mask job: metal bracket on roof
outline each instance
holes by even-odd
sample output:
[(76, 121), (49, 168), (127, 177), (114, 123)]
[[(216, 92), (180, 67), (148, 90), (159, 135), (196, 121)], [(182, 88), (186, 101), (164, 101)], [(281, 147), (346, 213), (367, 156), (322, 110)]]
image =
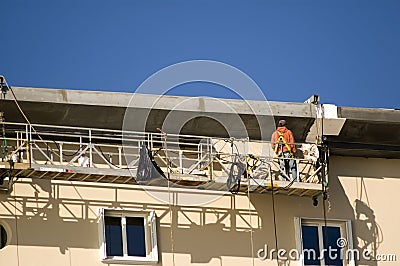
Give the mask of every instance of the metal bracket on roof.
[(1, 75), (0, 76), (0, 84), (1, 92), (3, 96), (3, 100), (5, 97), (5, 96), (7, 93), (9, 89), (8, 88), (5, 77)]

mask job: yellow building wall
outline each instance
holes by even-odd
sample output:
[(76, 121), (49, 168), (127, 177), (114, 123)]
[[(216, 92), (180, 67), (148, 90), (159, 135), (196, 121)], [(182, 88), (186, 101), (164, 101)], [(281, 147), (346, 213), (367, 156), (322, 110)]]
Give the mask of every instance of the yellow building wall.
[[(11, 236), (8, 245), (0, 251), (0, 266), (52, 266), (105, 265), (100, 259), (98, 228), (98, 209), (105, 208), (155, 210), (158, 217), (157, 221), (159, 256), (159, 265), (276, 265), (276, 261), (269, 259), (262, 261), (257, 258), (257, 251), (267, 245), (269, 249), (275, 248), (274, 226), (271, 193), (250, 193), (250, 198), (245, 194), (235, 195), (218, 192), (184, 189), (149, 187), (145, 190), (140, 186), (128, 185), (100, 184), (39, 179), (32, 180), (20, 178), (14, 186), (11, 194), (0, 194), (0, 224), (4, 225)], [(400, 261), (398, 224), (400, 220), (397, 204), (400, 200), (400, 160), (354, 158), (350, 157), (331, 157), (329, 173), (329, 197), (326, 203), (328, 219), (352, 220), (354, 246), (361, 250), (364, 246), (381, 254), (396, 254)], [(287, 196), (280, 193), (275, 196), (276, 219), (278, 242), (278, 247), (287, 250), (296, 248), (295, 217), (323, 218), (322, 200), (320, 196), (318, 206), (314, 207), (310, 197)], [(397, 265), (398, 262), (361, 261), (357, 265)], [(297, 261), (286, 261), (280, 265), (297, 265)], [(167, 204), (169, 198), (173, 204)]]

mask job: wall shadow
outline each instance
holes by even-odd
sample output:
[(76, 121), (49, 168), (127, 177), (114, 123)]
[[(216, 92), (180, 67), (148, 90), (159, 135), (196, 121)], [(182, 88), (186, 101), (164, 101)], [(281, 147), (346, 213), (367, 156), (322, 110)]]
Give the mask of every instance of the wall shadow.
[[(374, 188), (366, 186), (365, 180), (374, 179), (381, 180), (378, 182), (389, 182), (384, 180), (396, 179), (398, 175), (395, 171), (396, 160), (376, 159), (344, 157), (337, 156), (331, 158), (332, 167), (329, 176), (329, 191), (331, 202), (330, 201), (331, 215), (339, 217), (340, 212), (344, 211), (352, 219), (353, 239), (354, 246), (358, 251), (360, 258), (357, 263), (361, 265), (377, 265), (376, 256), (379, 252), (379, 247), (383, 240), (383, 233), (380, 226), (377, 222), (378, 218), (374, 209), (370, 204), (369, 198), (379, 197), (383, 196), (370, 192)], [(345, 177), (353, 179), (356, 184), (357, 195), (351, 201), (338, 177)], [(367, 250), (371, 252), (368, 259), (364, 258), (363, 252)], [(340, 201), (345, 198), (345, 205)], [(349, 215), (351, 211), (354, 215)]]
[[(14, 232), (18, 231), (18, 245), (29, 246), (58, 247), (61, 255), (70, 248), (98, 249), (100, 245), (98, 238), (98, 225), (97, 208), (115, 208), (155, 210), (158, 217), (158, 235), (160, 255), (173, 253), (190, 255), (190, 263), (208, 263), (213, 259), (220, 259), (224, 257), (237, 257), (257, 260), (257, 251), (267, 245), (269, 249), (275, 248), (288, 250), (296, 248), (294, 217), (323, 218), (322, 200), (320, 196), (318, 206), (314, 207), (310, 197), (287, 196), (279, 194), (274, 196), (277, 240), (276, 247), (274, 216), (272, 205), (272, 195), (268, 193), (250, 193), (250, 207), (249, 209), (247, 195), (222, 195), (225, 204), (211, 204), (204, 206), (173, 206), (154, 200), (150, 200), (141, 187), (132, 185), (120, 186), (102, 184), (100, 189), (97, 184), (79, 182), (75, 183), (59, 182), (35, 179), (31, 182), (25, 179), (17, 184), (12, 195), (0, 194), (0, 219), (8, 223)], [(361, 167), (365, 163), (355, 164), (353, 159), (340, 159), (332, 158), (329, 175), (329, 197), (326, 203), (326, 219), (336, 219), (351, 220), (353, 225), (353, 238), (354, 246), (362, 254), (363, 248), (370, 247), (376, 253), (383, 235), (377, 222), (376, 211), (360, 197), (351, 202), (340, 180), (339, 176), (353, 176), (357, 172), (359, 177), (366, 176), (380, 178), (384, 176), (395, 176), (390, 172), (370, 171), (369, 167)], [(376, 266), (376, 261), (361, 260), (358, 264)], [(296, 264), (291, 260), (279, 264), (284, 265)], [(17, 237), (13, 237), (10, 245), (16, 245)], [(370, 196), (366, 186), (363, 194)], [(172, 212), (172, 227), (169, 221)]]

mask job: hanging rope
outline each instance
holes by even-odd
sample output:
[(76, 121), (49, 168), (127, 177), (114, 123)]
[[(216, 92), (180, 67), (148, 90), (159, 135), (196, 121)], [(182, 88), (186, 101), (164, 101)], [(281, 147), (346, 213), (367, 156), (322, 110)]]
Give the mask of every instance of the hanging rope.
[(324, 133), (324, 108), (322, 104), (321, 105), (321, 118), (322, 116), (321, 123), (321, 139), (323, 155), (322, 166), (322, 178), (321, 182), (322, 186), (322, 202), (324, 225), (325, 230), (323, 230), (324, 246), (325, 249), (327, 247), (327, 243), (329, 243), (328, 239), (327, 228), (327, 218), (326, 205), (326, 201), (328, 197), (327, 191), (325, 183), (326, 177), (327, 155), (327, 147), (325, 142)]
[(173, 227), (173, 222), (172, 205), (171, 201), (170, 180), (170, 161), (168, 156), (167, 155), (167, 142), (167, 134), (163, 132), (160, 132), (163, 134), (163, 138), (165, 150), (167, 165), (167, 174), (168, 194), (168, 201), (170, 217), (171, 226), (170, 227), (170, 232), (171, 248), (173, 265), (175, 266), (175, 259), (174, 246)]
[(170, 229), (170, 233), (171, 247), (172, 257), (173, 265), (175, 266), (175, 262), (174, 245), (173, 228), (173, 219), (171, 199), (170, 182), (171, 181), (167, 180), (168, 184), (168, 200), (169, 206), (170, 220), (171, 224)]
[[(16, 186), (14, 182), (13, 194), (14, 192), (14, 217), (15, 221), (16, 239), (16, 246), (17, 260), (17, 264), (18, 266), (20, 265), (19, 248), (19, 234), (18, 225), (17, 208), (17, 198), (16, 200), (17, 195), (16, 190)], [(12, 178), (10, 175), (10, 179)]]
[(227, 182), (227, 187), (232, 194), (236, 194), (240, 191), (240, 186), (241, 178), (245, 171), (245, 167), (243, 163), (241, 163), (235, 156), (235, 161), (232, 163), (228, 177)]
[[(253, 233), (252, 220), (251, 207), (250, 190), (250, 178), (247, 178), (248, 184), (247, 189), (248, 203), (248, 207), (250, 223), (250, 230), (251, 246), (252, 264), (253, 266), (255, 265), (254, 250), (254, 244)], [(246, 171), (246, 175), (248, 175), (247, 173)]]
[[(272, 203), (273, 219), (274, 230), (275, 244), (275, 249), (278, 250), (278, 236), (277, 232), (276, 217), (275, 205), (274, 190), (273, 178), (271, 175), (271, 185), (272, 189), (271, 196)], [(277, 261), (277, 265), (279, 266), (278, 256), (276, 260)]]

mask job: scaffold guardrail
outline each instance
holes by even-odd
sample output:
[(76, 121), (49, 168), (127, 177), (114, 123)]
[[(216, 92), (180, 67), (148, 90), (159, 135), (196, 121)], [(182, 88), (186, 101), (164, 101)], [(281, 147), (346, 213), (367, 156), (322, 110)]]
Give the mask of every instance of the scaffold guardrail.
[(158, 168), (163, 178), (159, 179), (150, 177), (147, 183), (154, 185), (164, 185), (166, 180), (182, 185), (213, 189), (235, 189), (242, 182), (242, 187), (251, 186), (251, 190), (265, 191), (274, 186), (289, 189), (287, 194), (308, 195), (317, 193), (328, 183), (326, 163), (321, 163), (320, 148), (314, 143), (294, 143), (301, 153), (298, 157), (286, 159), (296, 161), (297, 171), (296, 177), (291, 176), (285, 169), (281, 169), (280, 164), (283, 158), (279, 158), (271, 148), (271, 142), (243, 139), (171, 134), (160, 132), (140, 132), (90, 128), (3, 122), (1, 126), (5, 129), (2, 138), (1, 168), (3, 172), (13, 170), (13, 176), (59, 179), (67, 180), (134, 184), (138, 183), (138, 171), (141, 161), (141, 150), (145, 147), (152, 161)]

